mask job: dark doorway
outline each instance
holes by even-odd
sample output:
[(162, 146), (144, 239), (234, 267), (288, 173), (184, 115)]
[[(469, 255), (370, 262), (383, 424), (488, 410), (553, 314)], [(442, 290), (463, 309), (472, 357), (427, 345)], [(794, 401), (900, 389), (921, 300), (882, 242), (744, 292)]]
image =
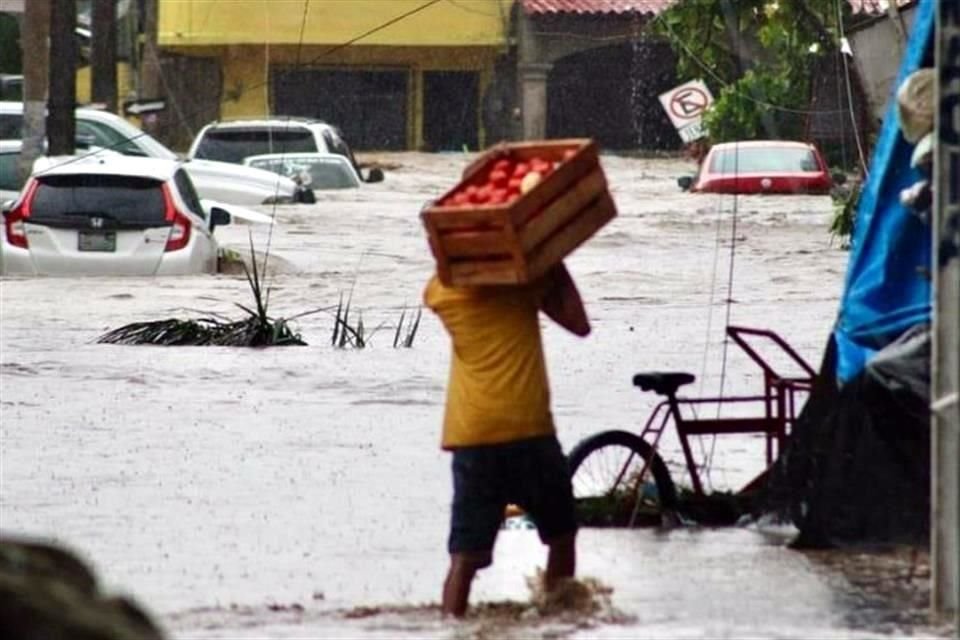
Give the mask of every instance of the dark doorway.
[(407, 150), (407, 105), (408, 71), (354, 71), (315, 69), (311, 70), (280, 70), (272, 74), (274, 114), (282, 116), (296, 116), (316, 118), (337, 126), (353, 149), (370, 150)]
[(478, 147), (479, 74), (475, 72), (443, 72), (424, 72), (424, 108), (423, 133), (426, 149), (432, 151), (462, 150), (465, 145), (475, 151)]
[(678, 84), (675, 74), (675, 59), (668, 45), (649, 42), (635, 43), (592, 49), (565, 57), (556, 62), (548, 77), (547, 118), (547, 134), (549, 138), (593, 137), (603, 149), (675, 149), (680, 147), (681, 141), (659, 101), (658, 96)]

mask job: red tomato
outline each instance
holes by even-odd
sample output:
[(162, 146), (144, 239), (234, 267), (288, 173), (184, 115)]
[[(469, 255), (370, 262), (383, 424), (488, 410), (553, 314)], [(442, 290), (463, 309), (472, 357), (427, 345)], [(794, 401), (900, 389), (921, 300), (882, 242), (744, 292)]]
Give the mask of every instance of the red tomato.
[(536, 158), (531, 161), (531, 171), (535, 171), (545, 176), (552, 171), (554, 165), (550, 161), (540, 158)]
[(507, 193), (506, 189), (496, 188), (491, 191), (490, 195), (489, 204), (503, 204), (507, 199)]
[(499, 170), (504, 172), (509, 173), (512, 168), (512, 163), (509, 159), (505, 158), (501, 158), (494, 163), (493, 168), (494, 171)]
[(508, 180), (507, 187), (508, 191), (514, 191), (519, 195), (522, 181), (522, 177), (513, 177)]
[(490, 188), (485, 185), (475, 189), (469, 196), (471, 202), (478, 204), (484, 204), (488, 202), (490, 197)]
[(499, 169), (494, 169), (489, 176), (489, 182), (497, 187), (506, 187), (509, 177), (505, 170)]
[(530, 165), (525, 162), (520, 162), (515, 165), (512, 175), (512, 177), (517, 178), (523, 178), (530, 170)]
[(456, 206), (462, 206), (470, 203), (470, 198), (468, 194), (462, 191), (457, 193), (452, 197), (453, 205)]
[(562, 158), (563, 161), (566, 161), (570, 159), (577, 153), (577, 149), (568, 149), (563, 151)]

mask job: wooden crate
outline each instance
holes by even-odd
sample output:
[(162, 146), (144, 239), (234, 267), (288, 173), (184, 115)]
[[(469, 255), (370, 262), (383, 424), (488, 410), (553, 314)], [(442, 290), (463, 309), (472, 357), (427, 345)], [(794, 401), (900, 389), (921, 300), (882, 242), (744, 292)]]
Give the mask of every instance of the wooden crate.
[[(461, 182), (422, 211), (421, 215), (436, 259), (439, 278), (447, 286), (522, 284), (534, 280), (547, 272), (616, 216), (616, 208), (607, 188), (606, 179), (599, 162), (597, 145), (588, 138), (507, 144), (504, 148), (512, 158), (526, 161), (538, 156), (560, 163), (531, 190), (508, 204), (461, 207), (439, 205), (451, 195), (485, 175), (498, 156), (491, 155), (487, 161), (469, 167)], [(560, 162), (569, 148), (576, 153), (566, 161)]]

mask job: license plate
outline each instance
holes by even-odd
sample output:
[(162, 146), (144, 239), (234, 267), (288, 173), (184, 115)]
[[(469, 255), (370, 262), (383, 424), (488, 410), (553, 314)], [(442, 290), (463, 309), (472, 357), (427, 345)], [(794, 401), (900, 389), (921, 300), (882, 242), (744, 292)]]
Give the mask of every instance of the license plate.
[(89, 232), (79, 231), (78, 251), (103, 252), (114, 252), (116, 248), (116, 233), (112, 231), (98, 232)]

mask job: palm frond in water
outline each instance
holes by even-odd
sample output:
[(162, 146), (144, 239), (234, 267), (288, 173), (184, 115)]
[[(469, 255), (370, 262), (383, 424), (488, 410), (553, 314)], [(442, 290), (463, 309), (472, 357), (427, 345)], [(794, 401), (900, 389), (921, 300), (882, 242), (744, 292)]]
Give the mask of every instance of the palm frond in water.
[(171, 319), (158, 321), (133, 323), (113, 330), (99, 337), (97, 343), (134, 345), (185, 346), (246, 346), (250, 347), (306, 345), (299, 334), (294, 332), (283, 319), (269, 319), (264, 323), (252, 316), (243, 320), (234, 322), (224, 322), (211, 318), (192, 320)]

